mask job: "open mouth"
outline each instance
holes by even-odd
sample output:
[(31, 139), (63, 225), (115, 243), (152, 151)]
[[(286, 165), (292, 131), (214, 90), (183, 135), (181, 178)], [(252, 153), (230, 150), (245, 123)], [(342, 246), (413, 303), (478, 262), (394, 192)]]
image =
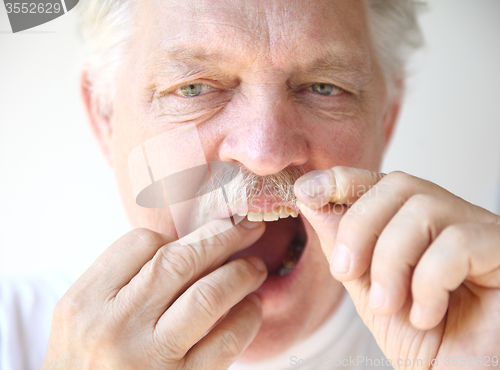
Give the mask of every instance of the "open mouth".
[[(261, 258), (266, 264), (268, 271), (268, 276), (285, 276), (291, 273), (298, 263), (304, 250), (307, 240), (307, 236), (302, 219), (295, 210), (285, 207), (278, 207), (272, 211), (261, 213), (254, 213), (250, 212), (245, 216), (251, 221), (264, 221), (267, 223), (265, 232), (259, 240), (249, 247), (231, 256), (228, 261), (233, 260), (246, 255), (254, 255)], [(240, 217), (246, 214), (239, 214)]]

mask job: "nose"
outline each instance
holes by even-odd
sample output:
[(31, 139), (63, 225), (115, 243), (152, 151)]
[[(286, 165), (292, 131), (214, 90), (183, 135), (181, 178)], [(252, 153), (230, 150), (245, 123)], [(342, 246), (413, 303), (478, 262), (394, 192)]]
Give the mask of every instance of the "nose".
[(233, 106), (227, 118), (231, 120), (227, 134), (221, 144), (219, 154), (221, 160), (239, 162), (257, 175), (264, 176), (277, 173), (290, 166), (299, 166), (305, 164), (310, 156), (306, 137), (303, 132), (304, 128), (294, 103), (285, 92), (282, 97), (279, 92), (263, 87), (260, 91), (255, 91), (239, 99)]

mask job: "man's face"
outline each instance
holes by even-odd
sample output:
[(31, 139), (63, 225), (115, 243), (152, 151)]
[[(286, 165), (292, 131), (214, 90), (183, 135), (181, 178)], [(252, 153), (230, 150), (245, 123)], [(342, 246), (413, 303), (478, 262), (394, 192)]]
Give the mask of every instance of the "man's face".
[[(111, 122), (110, 157), (127, 211), (135, 227), (145, 227), (170, 235), (177, 234), (169, 209), (145, 209), (135, 204), (130, 183), (127, 158), (131, 151), (146, 140), (160, 134), (169, 133), (177, 138), (180, 146), (171, 145), (164, 151), (180, 161), (187, 155), (182, 135), (187, 124), (195, 124), (207, 161), (231, 161), (260, 176), (272, 175), (291, 168), (301, 168), (307, 171), (342, 165), (378, 170), (391, 124), (383, 77), (372, 52), (364, 2), (349, 0), (255, 0), (184, 0), (143, 1), (134, 19), (137, 27), (132, 37), (129, 51), (119, 72), (117, 89)], [(263, 302), (264, 322), (256, 339), (245, 353), (245, 359), (269, 357), (311, 333), (323, 322), (338, 301), (342, 286), (330, 276), (328, 264), (314, 232), (306, 221), (302, 219), (307, 237), (307, 243), (296, 268), (288, 276), (269, 278), (258, 292)], [(266, 232), (254, 252), (262, 256), (269, 247), (285, 250), (299, 228), (298, 220), (288, 219), (268, 224)]]

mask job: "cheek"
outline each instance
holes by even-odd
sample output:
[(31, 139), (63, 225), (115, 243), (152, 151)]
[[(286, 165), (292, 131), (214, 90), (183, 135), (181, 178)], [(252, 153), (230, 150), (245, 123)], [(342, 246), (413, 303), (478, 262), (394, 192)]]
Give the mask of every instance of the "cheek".
[[(113, 127), (111, 140), (110, 151), (112, 162), (113, 171), (121, 198), (128, 218), (133, 228), (143, 227), (171, 236), (176, 237), (176, 231), (169, 208), (146, 208), (136, 204), (134, 193), (131, 176), (129, 170), (129, 156), (134, 150), (142, 145), (146, 140), (162, 133), (160, 127), (154, 123), (154, 120), (142, 118), (132, 104), (126, 105), (127, 97), (124, 96), (121, 101), (123, 103), (115, 105), (112, 127)], [(118, 95), (117, 100), (122, 99)]]
[(151, 209), (140, 207), (135, 204), (135, 209), (131, 210), (133, 211), (135, 223), (132, 226), (135, 228), (147, 228), (156, 232), (158, 232), (173, 238), (177, 239), (178, 237), (176, 229), (169, 208), (163, 209)]
[(357, 118), (350, 118), (340, 122), (332, 122), (310, 125), (307, 132), (312, 161), (314, 168), (330, 168), (339, 165), (367, 168), (373, 170), (377, 170), (381, 161), (383, 150), (383, 133), (380, 125), (376, 123), (372, 123), (362, 117)]

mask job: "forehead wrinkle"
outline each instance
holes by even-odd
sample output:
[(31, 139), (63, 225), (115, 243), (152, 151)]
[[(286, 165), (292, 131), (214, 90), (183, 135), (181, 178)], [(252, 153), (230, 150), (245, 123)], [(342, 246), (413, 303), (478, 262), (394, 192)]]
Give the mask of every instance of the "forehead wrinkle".
[[(151, 58), (147, 58), (149, 66), (154, 67), (152, 73), (167, 74), (171, 73), (190, 76), (196, 73), (229, 77), (234, 77), (241, 72), (250, 72), (262, 69), (279, 71), (289, 75), (298, 75), (323, 76), (328, 75), (343, 76), (357, 85), (361, 85), (365, 76), (369, 76), (372, 69), (370, 56), (363, 49), (363, 45), (357, 45), (335, 35), (323, 34), (314, 29), (303, 34), (300, 18), (297, 18), (297, 13), (304, 10), (303, 5), (296, 9), (285, 6), (281, 8), (275, 4), (271, 12), (267, 6), (252, 7), (249, 2), (239, 6), (232, 6), (229, 10), (229, 15), (237, 11), (238, 19), (243, 21), (243, 27), (230, 20), (235, 17), (218, 18), (227, 22), (215, 22), (220, 15), (212, 14), (214, 9), (198, 12), (194, 20), (184, 18), (183, 23), (197, 23), (203, 26), (199, 29), (190, 27), (181, 27), (167, 37), (161, 37), (154, 42), (150, 49)], [(308, 15), (305, 11), (305, 17), (314, 20), (314, 12)], [(275, 13), (281, 13), (284, 17), (277, 17)], [(209, 18), (203, 18), (202, 14), (209, 15)], [(175, 16), (174, 24), (180, 18)], [(219, 24), (223, 29), (218, 28)], [(191, 30), (195, 32), (185, 32)]]
[(231, 84), (235, 77), (229, 69), (230, 63), (220, 51), (210, 51), (206, 49), (194, 49), (192, 50), (182, 47), (175, 46), (150, 59), (149, 68), (151, 77), (159, 82), (159, 84), (163, 84), (166, 78), (168, 83), (173, 83), (195, 77), (214, 79), (224, 84), (226, 82)]
[(345, 77), (351, 83), (360, 88), (367, 84), (373, 72), (373, 62), (370, 54), (361, 50), (357, 51), (351, 50), (351, 53), (345, 53), (334, 48), (330, 49), (326, 48), (320, 54), (309, 63), (304, 64), (300, 67), (301, 73), (310, 76), (327, 76), (332, 74)]
[(200, 67), (200, 65), (213, 66), (224, 64), (227, 59), (220, 51), (212, 51), (205, 48), (200, 48), (190, 49), (182, 47), (176, 47), (166, 51), (166, 58), (171, 62), (174, 67), (179, 68), (195, 69)]
[[(317, 54), (313, 50), (311, 54), (315, 57), (296, 59), (292, 68), (308, 75), (323, 74), (330, 72), (339, 72), (356, 74), (361, 75), (368, 75), (372, 69), (372, 62), (369, 54), (361, 51), (357, 52), (345, 53), (340, 51), (334, 46), (332, 47), (323, 47)], [(185, 47), (179, 47), (175, 46), (161, 52), (161, 54), (150, 60), (162, 60), (163, 62), (157, 63), (153, 62), (152, 65), (164, 64), (168, 69), (187, 70), (195, 72), (201, 70), (221, 71), (232, 63), (230, 56), (234, 57), (237, 53), (232, 49), (226, 53), (220, 50), (211, 50), (207, 48), (196, 47), (192, 49)], [(263, 58), (269, 62), (269, 56), (265, 54), (257, 59)], [(271, 64), (275, 65), (279, 64), (276, 56)], [(291, 54), (295, 50), (299, 52), (298, 48), (294, 48), (286, 53)], [(236, 56), (235, 61), (239, 59)]]

